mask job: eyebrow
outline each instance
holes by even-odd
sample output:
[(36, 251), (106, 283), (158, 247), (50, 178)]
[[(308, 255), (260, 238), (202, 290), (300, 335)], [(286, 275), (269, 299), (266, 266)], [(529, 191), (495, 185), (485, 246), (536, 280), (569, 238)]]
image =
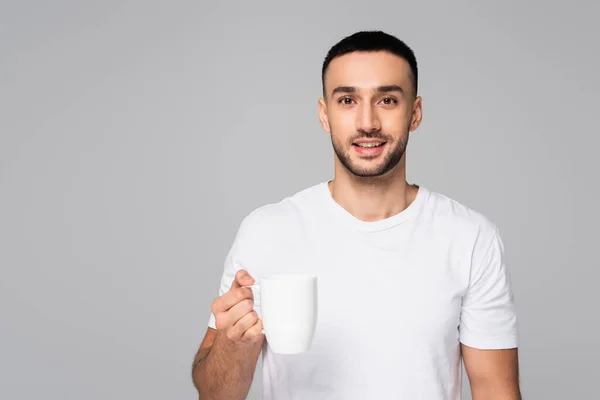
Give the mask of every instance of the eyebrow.
[[(404, 93), (404, 90), (398, 85), (385, 85), (377, 87), (376, 91), (380, 93), (396, 92)], [(332, 96), (338, 93), (354, 93), (358, 91), (357, 87), (349, 86), (339, 86), (334, 88), (332, 92)]]

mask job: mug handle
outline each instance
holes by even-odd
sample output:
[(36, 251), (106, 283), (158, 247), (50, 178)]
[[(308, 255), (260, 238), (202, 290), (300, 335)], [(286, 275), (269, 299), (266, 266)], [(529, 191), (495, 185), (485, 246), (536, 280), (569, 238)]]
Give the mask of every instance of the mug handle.
[[(259, 285), (255, 283), (255, 284), (248, 286), (244, 286), (252, 290), (254, 297), (255, 300), (257, 296), (257, 292), (260, 296), (260, 285)], [(257, 311), (255, 307), (256, 302), (254, 302), (254, 304), (253, 309), (259, 314), (259, 318), (261, 319), (262, 322), (262, 309), (260, 309)], [(265, 334), (264, 325), (263, 328), (261, 332), (263, 334)]]

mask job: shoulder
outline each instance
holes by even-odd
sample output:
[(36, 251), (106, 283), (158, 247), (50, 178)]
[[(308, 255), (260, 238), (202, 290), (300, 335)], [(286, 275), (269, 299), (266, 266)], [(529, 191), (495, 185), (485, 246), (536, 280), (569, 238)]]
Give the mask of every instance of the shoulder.
[(435, 237), (438, 242), (449, 248), (461, 266), (468, 267), (464, 276), (465, 282), (469, 282), (476, 276), (487, 273), (493, 273), (495, 267), (503, 267), (505, 262), (504, 253), (504, 245), (497, 224), (490, 218), (479, 211), (467, 205), (440, 193), (430, 192), (428, 198), (425, 215), (432, 221), (430, 225), (432, 231), (430, 237)]
[(319, 183), (287, 196), (276, 202), (265, 204), (253, 210), (244, 217), (240, 225), (241, 234), (250, 232), (254, 235), (272, 235), (283, 230), (293, 228), (309, 215), (313, 215), (319, 208), (323, 187), (323, 183)]
[(424, 216), (430, 219), (432, 223), (433, 229), (439, 230), (444, 233), (459, 238), (463, 238), (472, 243), (475, 241), (479, 244), (492, 241), (499, 236), (498, 227), (496, 223), (486, 215), (470, 206), (441, 193), (433, 191), (428, 191), (427, 204), (424, 211)]
[(318, 207), (319, 199), (323, 188), (322, 184), (317, 184), (299, 191), (276, 202), (267, 204), (257, 208), (250, 212), (244, 219), (247, 223), (266, 223), (283, 218), (292, 218), (304, 213), (309, 212), (315, 207)]

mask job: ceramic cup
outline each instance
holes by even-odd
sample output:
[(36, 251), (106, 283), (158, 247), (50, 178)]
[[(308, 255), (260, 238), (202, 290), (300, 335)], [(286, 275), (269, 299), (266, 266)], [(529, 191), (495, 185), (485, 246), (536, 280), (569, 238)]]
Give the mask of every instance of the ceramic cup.
[(260, 314), (262, 318), (264, 332), (270, 351), (280, 354), (295, 354), (305, 352), (310, 348), (316, 327), (318, 302), (317, 277), (303, 274), (278, 274), (259, 278), (258, 285), (251, 286), (256, 296), (260, 296)]

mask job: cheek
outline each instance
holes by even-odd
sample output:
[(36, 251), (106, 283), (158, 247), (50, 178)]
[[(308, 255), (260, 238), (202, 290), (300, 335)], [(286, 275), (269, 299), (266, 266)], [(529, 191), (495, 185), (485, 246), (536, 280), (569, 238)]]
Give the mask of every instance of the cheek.
[(353, 133), (355, 130), (355, 117), (353, 112), (348, 110), (343, 111), (335, 111), (331, 112), (328, 116), (329, 123), (331, 128), (334, 129), (340, 130), (347, 133)]
[(411, 118), (403, 112), (392, 112), (381, 115), (380, 120), (382, 131), (389, 134), (400, 134), (404, 135), (411, 122)]

